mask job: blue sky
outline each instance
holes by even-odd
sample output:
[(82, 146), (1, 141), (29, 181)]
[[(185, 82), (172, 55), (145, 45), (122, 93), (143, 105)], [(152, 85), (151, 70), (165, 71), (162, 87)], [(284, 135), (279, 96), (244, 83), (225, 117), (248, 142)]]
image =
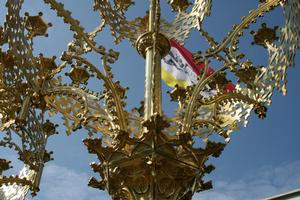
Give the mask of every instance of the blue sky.
[[(298, 126), (300, 109), (297, 104), (300, 100), (299, 90), (300, 58), (298, 53), (296, 60), (296, 67), (288, 69), (288, 94), (285, 98), (277, 92), (273, 98), (273, 104), (268, 108), (267, 119), (260, 120), (252, 114), (248, 127), (234, 133), (231, 141), (227, 146), (220, 158), (210, 160), (216, 167), (215, 171), (205, 178), (214, 180), (214, 189), (195, 195), (194, 200), (238, 200), (242, 199), (249, 200), (254, 200), (295, 189), (300, 187), (300, 161), (299, 146), (300, 136)], [(82, 141), (87, 135), (82, 129), (67, 137), (62, 126), (58, 129), (60, 134), (50, 139), (48, 149), (54, 151), (54, 161), (47, 163), (41, 185), (41, 191), (37, 199), (46, 200), (60, 199), (71, 200), (109, 199), (106, 193), (88, 188), (86, 184), (90, 176), (95, 176), (87, 164), (96, 160), (95, 156), (89, 155)], [(121, 52), (120, 60), (112, 67), (115, 77), (120, 80), (123, 85), (131, 87), (128, 93), (128, 109), (138, 105), (143, 98), (144, 82), (144, 61), (126, 40), (121, 44), (115, 46), (108, 27), (103, 32), (96, 40), (107, 48), (112, 47), (116, 50)], [(62, 19), (56, 17), (56, 14), (40, 1), (36, 0), (26, 0), (24, 10), (35, 16), (41, 10), (44, 14), (44, 19), (53, 23), (53, 28), (49, 28), (49, 38), (42, 37), (34, 39), (35, 54), (42, 53), (47, 56), (59, 56), (67, 47), (67, 43), (72, 40), (72, 33), (67, 25), (63, 24)], [(204, 26), (220, 42), (230, 30), (233, 24), (240, 22), (241, 17), (247, 14), (249, 10), (257, 6), (258, 1), (214, 0), (212, 16), (205, 20)], [(81, 20), (86, 30), (90, 31), (101, 22), (97, 13), (91, 11), (93, 1), (79, 0), (61, 0), (67, 9), (72, 10), (72, 16)], [(267, 65), (266, 50), (258, 46), (251, 46), (251, 38), (248, 30), (245, 38), (241, 42), (241, 50), (247, 51), (247, 56), (257, 64)], [(192, 51), (205, 50), (206, 45), (197, 32), (193, 31), (190, 38), (186, 41), (186, 46)], [(264, 21), (271, 27), (282, 24), (283, 20), (281, 9), (276, 9), (273, 13), (267, 14)], [(143, 16), (146, 11), (148, 0), (137, 0), (136, 5), (130, 9), (129, 19), (136, 15)], [(5, 2), (0, 0), (0, 20), (2, 25), (6, 11), (4, 6)], [(175, 106), (169, 103), (166, 96), (164, 96), (164, 109), (168, 114)], [(164, 18), (171, 18), (170, 10), (163, 1), (162, 9)], [(94, 53), (90, 57), (94, 63), (100, 62)], [(256, 30), (263, 21), (259, 20), (257, 24), (249, 28)], [(13, 156), (0, 149), (0, 155), (5, 154), (8, 158)], [(61, 119), (56, 116), (53, 120), (59, 123)], [(98, 88), (102, 85), (94, 85), (93, 88)], [(169, 89), (163, 86), (163, 92)]]

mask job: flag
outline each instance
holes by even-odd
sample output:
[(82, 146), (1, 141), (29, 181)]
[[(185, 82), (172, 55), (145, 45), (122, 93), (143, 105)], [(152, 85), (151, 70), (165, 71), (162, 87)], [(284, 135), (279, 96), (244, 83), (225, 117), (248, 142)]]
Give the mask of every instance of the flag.
[[(192, 53), (184, 47), (179, 44), (173, 39), (170, 40), (171, 45), (171, 49), (168, 55), (163, 58), (161, 62), (162, 68), (162, 78), (170, 87), (174, 87), (176, 84), (180, 87), (185, 88), (188, 86), (196, 84), (198, 80), (197, 79), (200, 74), (201, 76), (201, 71), (203, 70), (205, 65), (202, 63), (197, 63), (194, 61)], [(224, 88), (229, 91), (233, 90), (235, 87), (235, 85), (229, 82)], [(214, 71), (210, 66), (206, 76), (210, 76)], [(208, 85), (205, 88), (210, 89)]]

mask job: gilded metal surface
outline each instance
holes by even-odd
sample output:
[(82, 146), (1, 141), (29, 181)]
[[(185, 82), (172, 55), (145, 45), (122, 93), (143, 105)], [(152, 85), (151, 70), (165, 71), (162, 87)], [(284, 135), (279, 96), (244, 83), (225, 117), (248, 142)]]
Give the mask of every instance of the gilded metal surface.
[(278, 27), (277, 26), (272, 29), (267, 27), (268, 26), (264, 23), (263, 23), (261, 28), (256, 32), (255, 31), (251, 31), (251, 33), (253, 36), (254, 41), (251, 43), (254, 44), (261, 45), (265, 47), (266, 47), (266, 43), (272, 43), (279, 38), (276, 35), (276, 31)]
[[(97, 155), (100, 161), (91, 165), (94, 171), (100, 174), (102, 181), (92, 177), (89, 183), (91, 187), (107, 190), (114, 199), (191, 199), (194, 193), (211, 188), (211, 182), (204, 183), (202, 177), (215, 168), (205, 163), (211, 156), (218, 157), (226, 144), (210, 141), (209, 135), (216, 133), (222, 136), (227, 143), (230, 139), (230, 134), (242, 126), (246, 126), (252, 110), (262, 119), (266, 117), (267, 107), (271, 102), (272, 92), (276, 89), (286, 93), (286, 71), (289, 66), (293, 66), (296, 52), (299, 48), (300, 20), (300, 2), (296, 0), (276, 0), (260, 1), (257, 8), (249, 12), (238, 25), (234, 25), (232, 30), (220, 43), (201, 27), (204, 17), (210, 15), (212, 0), (195, 0), (188, 10), (190, 1), (167, 0), (177, 15), (173, 22), (168, 22), (160, 17), (160, 0), (152, 0), (148, 13), (129, 22), (125, 16), (127, 9), (135, 3), (130, 0), (94, 0), (94, 9), (98, 11), (102, 20), (93, 32), (87, 32), (63, 5), (55, 0), (43, 0), (47, 5), (57, 13), (70, 27), (75, 36), (58, 62), (56, 57), (48, 58), (41, 55), (35, 57), (32, 52), (32, 41), (37, 36), (46, 36), (51, 25), (43, 20), (41, 12), (38, 16), (21, 15), (23, 0), (6, 0), (8, 13), (4, 26), (0, 26), (0, 45), (8, 44), (8, 48), (0, 50), (0, 116), (1, 122), (0, 147), (13, 149), (25, 166), (19, 176), (5, 176), (1, 174), (10, 172), (11, 164), (9, 160), (0, 157), (0, 196), (3, 188), (13, 191), (11, 197), (4, 193), (2, 199), (10, 199), (19, 192), (24, 199), (29, 189), (36, 195), (42, 175), (44, 164), (52, 159), (51, 152), (46, 150), (47, 138), (56, 134), (56, 125), (50, 121), (54, 113), (61, 114), (68, 135), (81, 128), (85, 128), (90, 135), (84, 142), (90, 152)], [(178, 107), (172, 117), (163, 116), (161, 103), (160, 58), (169, 52), (169, 39), (173, 38), (182, 43), (188, 38), (190, 31), (196, 27), (210, 47), (204, 52), (195, 54), (195, 60), (205, 64), (197, 84), (186, 88), (175, 87), (170, 93), (171, 100), (178, 102)], [(109, 25), (116, 44), (126, 38), (136, 46), (141, 55), (146, 58), (147, 65), (146, 69), (145, 100), (140, 107), (128, 112), (125, 108), (126, 88), (113, 78), (111, 67), (118, 59), (119, 53), (105, 48), (97, 43), (96, 36), (101, 33), (105, 25)], [(284, 27), (276, 29), (270, 29), (264, 25), (257, 32), (253, 32), (254, 43), (266, 47), (270, 56), (268, 66), (255, 66), (239, 48), (239, 39), (257, 18), (262, 16), (277, 6), (283, 6), (285, 21)], [(101, 59), (102, 71), (84, 56), (91, 52), (97, 53)], [(216, 58), (224, 65), (217, 70), (208, 75), (208, 63)], [(99, 91), (90, 91), (89, 86), (90, 80), (99, 80), (103, 83), (103, 89)], [(228, 89), (227, 72), (238, 78), (234, 88)], [(195, 148), (195, 137), (201, 137), (204, 148)], [(64, 68), (70, 69), (66, 76), (59, 76)], [(101, 133), (101, 138), (95, 137), (96, 133)]]
[(97, 155), (101, 162), (100, 164), (92, 163), (91, 166), (93, 170), (101, 175), (102, 181), (98, 181), (95, 177), (91, 179), (89, 185), (92, 187), (100, 189), (107, 189), (111, 194), (113, 199), (120, 199), (119, 193), (127, 193), (121, 199), (182, 199), (190, 193), (206, 190), (211, 188), (211, 182), (206, 182), (196, 177), (201, 177), (206, 173), (210, 173), (213, 168), (212, 166), (206, 166), (205, 163), (209, 156), (218, 157), (221, 153), (225, 145), (220, 143), (208, 142), (205, 148), (194, 148), (192, 145), (192, 139), (189, 133), (179, 135), (174, 138), (170, 138), (166, 128), (171, 125), (164, 118), (159, 115), (153, 115), (150, 119), (143, 122), (140, 125), (144, 131), (139, 138), (131, 139), (128, 133), (120, 133), (120, 141), (116, 147), (102, 147), (103, 143), (101, 139), (88, 139), (84, 140), (84, 144), (88, 147), (89, 152)]
[(25, 13), (25, 28), (27, 29), (28, 33), (27, 37), (30, 38), (37, 36), (48, 36), (47, 30), (49, 29), (47, 28), (53, 25), (50, 23), (47, 24), (42, 18), (43, 14), (43, 13), (40, 12), (38, 16), (29, 16), (29, 13)]
[[(145, 58), (146, 58), (146, 50), (153, 47), (153, 34), (152, 32), (148, 32), (143, 34), (137, 39), (137, 41), (135, 45), (139, 54)], [(158, 36), (157, 47), (156, 47), (162, 57), (166, 56), (169, 52), (171, 47), (168, 38), (166, 38), (163, 34), (159, 34)]]
[[(98, 10), (105, 24), (109, 25), (116, 43), (118, 43), (122, 40), (126, 38), (130, 40), (134, 44), (138, 37), (143, 33), (147, 32), (147, 26), (143, 23), (142, 18), (139, 17), (132, 21), (128, 21), (125, 16), (123, 12), (113, 8), (108, 0), (94, 0), (94, 9)], [(204, 17), (209, 15), (211, 6), (211, 0), (195, 0), (193, 7), (190, 13), (182, 12), (178, 13), (174, 21), (170, 23), (165, 20), (162, 20), (161, 25), (161, 32), (165, 34), (169, 38), (176, 38), (182, 44), (188, 36), (190, 32), (193, 28), (199, 27), (199, 23), (204, 19)], [(177, 5), (175, 1), (170, 1), (169, 3), (177, 8), (183, 11), (185, 6)]]
[(115, 6), (116, 9), (119, 10), (127, 10), (130, 6), (134, 4), (135, 3), (131, 0), (114, 0)]
[(168, 0), (168, 2), (171, 6), (174, 11), (176, 11), (181, 12), (186, 11), (186, 10), (190, 4), (188, 1), (189, 0)]
[(10, 163), (12, 162), (4, 159), (0, 159), (0, 175), (2, 175), (3, 171), (5, 171), (11, 168)]

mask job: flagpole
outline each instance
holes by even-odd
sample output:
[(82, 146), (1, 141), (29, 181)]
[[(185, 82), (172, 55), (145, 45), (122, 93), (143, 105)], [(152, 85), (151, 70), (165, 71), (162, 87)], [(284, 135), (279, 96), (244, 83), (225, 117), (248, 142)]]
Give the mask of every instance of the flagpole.
[(169, 53), (171, 47), (169, 39), (165, 35), (160, 32), (160, 0), (150, 0), (149, 13), (148, 27), (147, 31), (138, 38), (135, 45), (139, 54), (145, 58), (145, 84), (144, 117), (145, 120), (149, 119), (154, 113), (162, 114), (161, 81), (161, 58), (165, 56)]
[(158, 38), (159, 29), (157, 17), (159, 17), (159, 13), (157, 13), (159, 5), (159, 1), (155, 0), (150, 0), (149, 17), (148, 33), (150, 33), (152, 38), (148, 38), (153, 41), (150, 42), (151, 46), (146, 49), (146, 64), (145, 77), (146, 75), (145, 82), (145, 95), (144, 114), (145, 120), (149, 119), (151, 115), (155, 113), (162, 114), (161, 89), (161, 56), (159, 51), (157, 48), (156, 42)]

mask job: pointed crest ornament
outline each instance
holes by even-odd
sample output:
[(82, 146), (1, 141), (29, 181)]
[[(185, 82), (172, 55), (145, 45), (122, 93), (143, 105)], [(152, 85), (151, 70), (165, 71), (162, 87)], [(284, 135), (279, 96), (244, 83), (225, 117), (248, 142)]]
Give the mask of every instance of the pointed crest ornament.
[[(60, 114), (62, 118), (61, 126), (65, 127), (68, 136), (77, 130), (84, 129), (88, 134), (83, 143), (91, 154), (97, 155), (98, 162), (92, 163), (90, 168), (102, 178), (91, 177), (88, 186), (95, 188), (105, 190), (116, 200), (145, 199), (191, 199), (194, 194), (211, 188), (213, 183), (204, 181), (204, 176), (216, 168), (208, 163), (209, 157), (219, 157), (230, 138), (231, 133), (246, 125), (252, 110), (261, 119), (265, 118), (274, 91), (278, 90), (286, 95), (286, 69), (295, 64), (295, 53), (299, 50), (300, 18), (300, 0), (275, 0), (259, 1), (257, 8), (250, 11), (228, 34), (223, 40), (218, 42), (203, 28), (202, 23), (211, 13), (212, 0), (196, 0), (192, 3), (186, 0), (168, 0), (176, 16), (172, 22), (161, 17), (161, 0), (149, 0), (150, 6), (145, 15), (128, 21), (126, 14), (135, 3), (131, 0), (94, 0), (94, 10), (100, 14), (99, 24), (94, 31), (87, 32), (78, 20), (58, 0), (44, 0), (44, 4), (54, 11), (69, 27), (74, 36), (60, 58), (39, 56), (34, 55), (33, 41), (37, 37), (48, 36), (48, 29), (56, 29), (52, 24), (44, 21), (42, 12), (37, 15), (23, 14), (22, 10), (23, 0), (6, 0), (7, 15), (4, 24), (0, 26), (0, 69), (0, 148), (9, 149), (15, 152), (24, 166), (19, 176), (7, 176), (11, 171), (12, 161), (0, 156), (0, 198), (6, 200), (19, 196), (24, 198), (30, 190), (34, 196), (38, 193), (44, 166), (53, 159), (52, 152), (46, 149), (48, 138), (55, 137), (57, 125), (50, 121), (54, 114)], [(175, 40), (180, 44), (184, 43), (193, 29), (197, 29), (208, 45), (207, 50), (194, 53), (193, 61), (204, 65), (196, 79), (196, 84), (183, 87), (176, 85), (170, 93), (171, 101), (178, 102), (178, 107), (172, 116), (166, 116), (163, 111), (161, 92), (161, 59), (171, 51), (170, 41)], [(126, 93), (129, 88), (122, 86), (120, 82), (113, 77), (112, 68), (119, 58), (119, 53), (112, 49), (107, 49), (98, 43), (97, 37), (104, 30), (104, 26), (108, 26), (116, 44), (128, 40), (146, 62), (145, 98), (140, 107), (130, 111), (126, 109)], [(268, 28), (264, 23), (259, 30), (252, 32), (253, 44), (260, 45), (267, 49), (270, 62), (265, 66), (255, 66), (239, 48), (239, 39), (246, 34), (245, 30), (256, 23), (256, 19), (271, 11), (276, 7), (283, 7), (285, 22), (283, 27)], [(219, 61), (222, 65), (219, 69), (209, 72), (209, 63), (214, 60)], [(104, 83), (102, 89), (95, 91), (90, 83), (96, 80)], [(228, 79), (229, 74), (238, 81), (233, 80), (234, 89), (226, 90), (224, 86), (230, 83)], [(100, 62), (96, 65), (89, 60), (89, 54), (96, 55)], [(222, 142), (213, 140), (212, 135), (220, 136)], [(13, 191), (8, 194), (2, 191)]]

